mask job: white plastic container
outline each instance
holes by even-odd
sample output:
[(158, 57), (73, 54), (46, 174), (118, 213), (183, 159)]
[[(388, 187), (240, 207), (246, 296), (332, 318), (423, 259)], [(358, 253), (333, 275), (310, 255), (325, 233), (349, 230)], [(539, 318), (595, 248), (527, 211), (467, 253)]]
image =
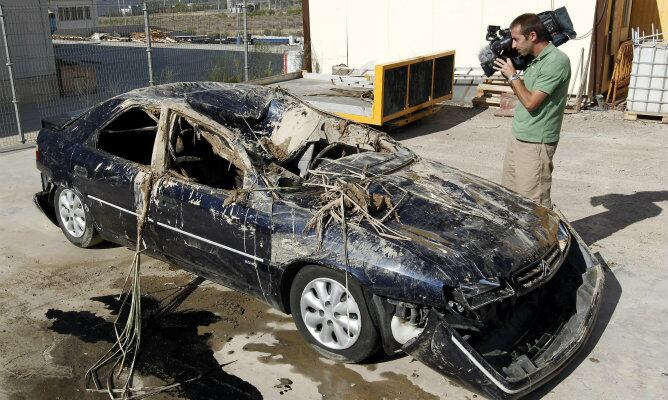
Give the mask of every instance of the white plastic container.
[(627, 99), (627, 111), (643, 114), (668, 114), (668, 43), (661, 41), (645, 41), (638, 43), (634, 43), (633, 60)]

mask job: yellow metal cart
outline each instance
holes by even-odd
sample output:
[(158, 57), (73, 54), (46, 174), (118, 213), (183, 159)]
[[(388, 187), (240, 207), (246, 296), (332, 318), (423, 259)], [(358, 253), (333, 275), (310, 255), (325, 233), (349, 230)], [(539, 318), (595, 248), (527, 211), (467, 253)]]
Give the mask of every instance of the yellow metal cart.
[(437, 111), (440, 107), (439, 103), (452, 98), (454, 78), (454, 51), (448, 51), (394, 62), (374, 65), (373, 70), (351, 75), (329, 75), (303, 72), (296, 78), (273, 83), (272, 86), (278, 86), (287, 90), (316, 107), (353, 121), (377, 126), (388, 125), (403, 125), (424, 117)]

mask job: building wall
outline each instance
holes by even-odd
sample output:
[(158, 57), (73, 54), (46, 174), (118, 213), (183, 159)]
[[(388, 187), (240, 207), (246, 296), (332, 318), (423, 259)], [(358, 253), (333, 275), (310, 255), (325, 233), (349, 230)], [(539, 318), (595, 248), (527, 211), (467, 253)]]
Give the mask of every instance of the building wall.
[[(343, 63), (355, 67), (422, 55), (452, 49), (456, 50), (456, 67), (479, 67), (478, 52), (485, 44), (486, 25), (508, 26), (516, 16), (526, 12), (538, 13), (550, 9), (552, 2), (555, 8), (566, 5), (578, 36), (588, 33), (593, 25), (595, 0), (529, 0), (522, 2), (512, 2), (493, 0), (464, 1), (424, 0), (403, 1), (395, 0), (309, 0), (313, 69), (325, 73), (331, 73), (331, 66)], [(577, 66), (581, 49), (585, 49), (586, 58), (590, 43), (590, 36), (582, 40), (572, 40), (560, 47), (571, 58), (573, 72)]]
[[(53, 47), (50, 34), (48, 15), (48, 0), (5, 0), (2, 1), (6, 30), (6, 37), (13, 68), (14, 84), (18, 101), (23, 111), (26, 104), (57, 98), (58, 94), (58, 87)], [(11, 84), (6, 63), (5, 51), (3, 46), (0, 57), (0, 138), (10, 135), (16, 134), (15, 119), (12, 104)]]
[[(13, 64), (15, 78), (20, 78), (51, 74), (55, 73), (55, 65), (53, 61), (53, 47), (51, 41), (46, 0), (11, 0), (2, 2), (5, 16), (5, 23), (7, 31), (7, 40)], [(4, 64), (5, 57), (4, 48), (0, 57), (3, 61), (0, 70), (0, 80), (7, 79), (7, 69)]]
[(57, 29), (74, 29), (95, 27), (97, 25), (98, 13), (98, 6), (96, 0), (51, 0), (49, 3), (49, 9), (56, 15), (57, 25)]

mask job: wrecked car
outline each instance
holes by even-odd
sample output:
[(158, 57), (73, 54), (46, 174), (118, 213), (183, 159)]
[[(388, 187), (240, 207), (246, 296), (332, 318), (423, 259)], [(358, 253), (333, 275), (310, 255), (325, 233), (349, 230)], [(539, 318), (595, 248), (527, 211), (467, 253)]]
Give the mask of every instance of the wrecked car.
[(581, 348), (592, 329), (601, 299), (604, 276), (600, 265), (562, 214), (542, 207), (494, 183), (437, 162), (425, 160), (380, 131), (316, 110), (283, 90), (237, 84), (179, 83), (134, 90), (102, 103), (73, 118), (46, 119), (37, 139), (37, 167), (41, 172), (43, 189), (33, 200), (74, 245), (88, 248), (103, 239), (134, 248), (139, 216), (147, 218), (140, 240), (145, 252), (215, 282), (249, 294), (292, 316), (303, 338), (324, 356), (343, 362), (360, 362), (382, 349), (389, 354), (405, 352), (438, 371), (461, 380), (466, 386), (491, 398), (519, 397), (547, 382)]

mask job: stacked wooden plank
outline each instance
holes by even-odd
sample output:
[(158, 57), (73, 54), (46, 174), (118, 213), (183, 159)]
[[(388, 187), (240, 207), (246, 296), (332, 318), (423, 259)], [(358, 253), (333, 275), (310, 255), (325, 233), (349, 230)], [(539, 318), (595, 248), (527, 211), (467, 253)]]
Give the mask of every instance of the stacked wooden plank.
[(616, 62), (613, 70), (613, 74), (608, 88), (608, 92), (606, 98), (606, 102), (610, 107), (614, 109), (620, 105), (625, 104), (629, 86), (632, 66), (633, 52), (633, 45), (631, 41), (627, 41), (620, 46), (616, 57)]
[[(170, 37), (164, 32), (160, 30), (156, 29), (150, 29), (151, 37), (151, 41), (157, 43), (176, 43), (176, 40)], [(134, 42), (146, 42), (146, 34), (143, 32), (133, 32), (131, 35), (131, 40)]]
[(477, 96), (471, 100), (475, 107), (493, 107), (498, 108), (501, 104), (502, 94), (514, 95), (513, 91), (509, 84), (505, 79), (498, 77), (493, 77), (482, 80), (484, 81), (477, 86)]
[[(509, 84), (505, 79), (497, 77), (484, 79), (482, 83), (477, 86), (477, 96), (472, 99), (473, 106), (480, 107), (498, 109), (493, 114), (497, 116), (513, 116), (515, 107), (518, 101), (518, 99)], [(565, 113), (572, 113), (575, 100), (571, 94), (566, 105)]]

